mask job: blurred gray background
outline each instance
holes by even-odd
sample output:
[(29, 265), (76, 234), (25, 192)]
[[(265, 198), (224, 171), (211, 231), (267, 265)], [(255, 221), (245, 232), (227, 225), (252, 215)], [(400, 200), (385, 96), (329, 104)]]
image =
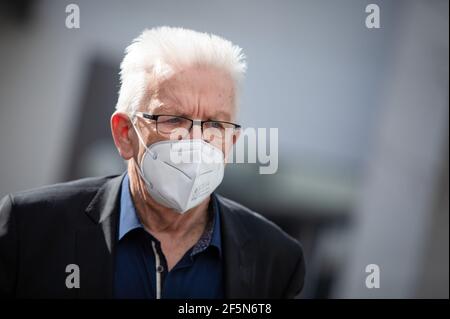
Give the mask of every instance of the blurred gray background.
[[(243, 88), (239, 121), (246, 127), (279, 128), (279, 169), (275, 175), (258, 175), (258, 164), (229, 165), (219, 192), (265, 215), (303, 243), (307, 260), (307, 279), (302, 298), (449, 298), (448, 116), (449, 86), (448, 1), (367, 1), (347, 0), (271, 1), (265, 0), (229, 1), (51, 1), (21, 0), (0, 4), (0, 195), (76, 178), (121, 173), (125, 168), (114, 147), (108, 122), (117, 100), (119, 66), (125, 48), (143, 29), (162, 25), (179, 26), (221, 35), (242, 47), (248, 58), (248, 71)], [(367, 29), (365, 8), (370, 2), (380, 6), (381, 29)], [(66, 29), (66, 5), (76, 2), (80, 9), (80, 29)], [(377, 264), (380, 268), (380, 288), (368, 289), (365, 284), (367, 264)]]

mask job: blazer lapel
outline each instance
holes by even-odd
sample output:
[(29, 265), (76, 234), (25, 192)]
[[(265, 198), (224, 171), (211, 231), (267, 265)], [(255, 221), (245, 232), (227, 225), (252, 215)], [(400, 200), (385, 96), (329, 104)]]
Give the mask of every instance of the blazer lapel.
[(78, 228), (76, 242), (76, 257), (77, 263), (80, 269), (80, 288), (76, 290), (79, 298), (113, 298), (114, 248), (117, 236), (117, 227), (119, 211), (119, 197), (121, 184), (124, 174), (107, 181), (98, 191), (88, 206), (85, 211), (90, 220)]
[(238, 298), (251, 298), (255, 295), (254, 288), (254, 284), (256, 266), (255, 264), (254, 243), (250, 239), (249, 233), (239, 216), (237, 212), (232, 209), (221, 196), (216, 195), (219, 203), (222, 229), (222, 245), (224, 260), (224, 272), (225, 298), (229, 299)]

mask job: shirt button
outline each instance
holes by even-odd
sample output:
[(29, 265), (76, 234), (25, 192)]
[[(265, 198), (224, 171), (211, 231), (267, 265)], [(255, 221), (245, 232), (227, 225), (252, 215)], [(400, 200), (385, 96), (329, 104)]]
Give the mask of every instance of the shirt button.
[(156, 270), (157, 272), (162, 273), (164, 271), (164, 267), (162, 265), (158, 265)]

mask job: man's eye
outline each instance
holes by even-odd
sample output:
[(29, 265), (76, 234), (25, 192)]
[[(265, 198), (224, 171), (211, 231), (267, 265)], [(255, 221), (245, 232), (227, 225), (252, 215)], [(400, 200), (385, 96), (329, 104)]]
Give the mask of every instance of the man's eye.
[(160, 118), (160, 122), (163, 124), (168, 124), (172, 125), (179, 124), (183, 121), (181, 120), (183, 119), (175, 117), (169, 118), (163, 117), (165, 118)]
[(223, 129), (223, 127), (222, 123), (218, 122), (211, 122), (211, 127), (219, 129)]

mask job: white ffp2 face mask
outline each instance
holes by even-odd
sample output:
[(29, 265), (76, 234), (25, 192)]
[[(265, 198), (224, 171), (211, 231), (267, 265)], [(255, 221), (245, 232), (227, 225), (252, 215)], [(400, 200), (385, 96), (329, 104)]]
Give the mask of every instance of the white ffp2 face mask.
[(171, 208), (180, 213), (183, 213), (199, 204), (205, 199), (218, 187), (222, 180), (224, 175), (224, 155), (222, 151), (201, 139), (185, 140), (170, 140), (158, 142), (153, 144), (148, 147), (144, 144), (139, 132), (135, 129), (139, 139), (146, 149), (139, 166), (140, 175), (147, 185), (148, 190), (153, 199), (162, 205)]

